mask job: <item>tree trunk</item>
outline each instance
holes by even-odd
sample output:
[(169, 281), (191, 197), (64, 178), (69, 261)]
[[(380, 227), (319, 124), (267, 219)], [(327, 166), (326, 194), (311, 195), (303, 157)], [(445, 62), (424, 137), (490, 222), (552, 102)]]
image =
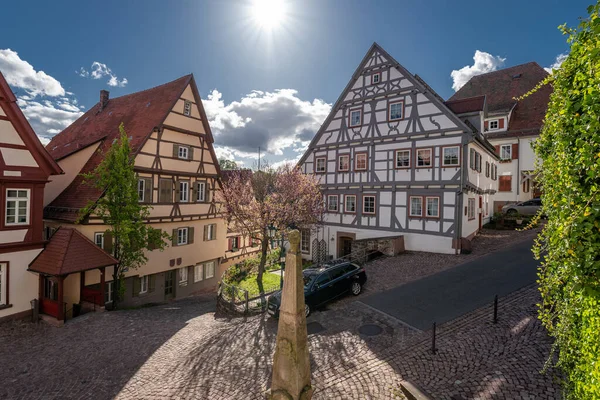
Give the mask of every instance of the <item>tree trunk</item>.
[(112, 299), (112, 309), (116, 309), (117, 308), (119, 289), (120, 284), (119, 275), (120, 266), (116, 264), (113, 268), (113, 272)]
[(261, 246), (261, 257), (260, 262), (258, 267), (257, 282), (259, 292), (262, 298), (264, 294), (264, 288), (262, 280), (266, 262), (268, 249), (268, 243), (269, 239), (265, 228), (263, 231)]

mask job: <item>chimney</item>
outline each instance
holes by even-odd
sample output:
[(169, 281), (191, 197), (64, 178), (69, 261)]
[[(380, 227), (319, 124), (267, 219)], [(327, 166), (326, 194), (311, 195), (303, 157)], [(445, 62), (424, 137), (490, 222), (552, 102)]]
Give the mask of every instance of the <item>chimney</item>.
[(105, 108), (108, 103), (109, 99), (109, 91), (105, 90), (101, 90), (100, 93), (100, 111), (101, 111)]

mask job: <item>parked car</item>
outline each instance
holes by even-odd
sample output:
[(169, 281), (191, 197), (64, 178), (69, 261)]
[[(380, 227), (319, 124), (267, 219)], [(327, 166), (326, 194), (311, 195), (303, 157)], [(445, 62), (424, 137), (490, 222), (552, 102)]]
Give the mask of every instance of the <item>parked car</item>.
[(502, 212), (508, 215), (513, 215), (517, 214), (524, 215), (533, 215), (537, 214), (541, 207), (542, 203), (540, 198), (537, 198), (518, 203), (503, 205)]
[[(318, 268), (310, 268), (303, 271), (305, 306), (305, 313), (307, 317), (313, 310), (349, 292), (356, 296), (362, 292), (362, 288), (366, 282), (367, 278), (365, 270), (357, 265), (349, 262), (345, 262), (337, 265), (328, 265)], [(267, 312), (278, 319), (281, 300), (281, 291), (269, 296)]]

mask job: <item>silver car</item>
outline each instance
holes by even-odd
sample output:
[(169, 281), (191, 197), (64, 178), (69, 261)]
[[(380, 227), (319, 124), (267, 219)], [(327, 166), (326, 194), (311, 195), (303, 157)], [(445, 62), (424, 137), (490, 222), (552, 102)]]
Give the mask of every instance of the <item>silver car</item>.
[(502, 207), (502, 213), (509, 215), (513, 215), (517, 214), (524, 215), (533, 215), (537, 214), (540, 209), (542, 205), (540, 197), (526, 201), (512, 204), (508, 204)]

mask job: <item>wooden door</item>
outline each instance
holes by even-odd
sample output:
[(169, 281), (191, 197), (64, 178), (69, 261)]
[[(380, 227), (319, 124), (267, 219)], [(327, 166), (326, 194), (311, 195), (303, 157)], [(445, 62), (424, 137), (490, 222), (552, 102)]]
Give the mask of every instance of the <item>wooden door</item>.
[(165, 300), (170, 300), (174, 298), (175, 296), (175, 270), (170, 270), (172, 271), (167, 271), (165, 274)]

